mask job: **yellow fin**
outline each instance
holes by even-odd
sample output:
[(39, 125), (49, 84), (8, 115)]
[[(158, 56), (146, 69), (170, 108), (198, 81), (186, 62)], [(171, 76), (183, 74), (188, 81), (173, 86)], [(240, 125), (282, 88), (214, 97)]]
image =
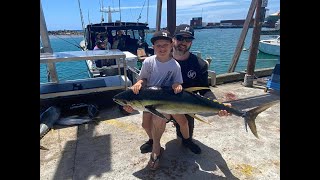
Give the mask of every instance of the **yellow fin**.
[(193, 114), (187, 114), (190, 116), (200, 121), (210, 125), (213, 125), (211, 124), (210, 123), (203, 120)]
[(188, 92), (191, 92), (205, 89), (211, 89), (208, 87), (191, 87), (183, 89)]

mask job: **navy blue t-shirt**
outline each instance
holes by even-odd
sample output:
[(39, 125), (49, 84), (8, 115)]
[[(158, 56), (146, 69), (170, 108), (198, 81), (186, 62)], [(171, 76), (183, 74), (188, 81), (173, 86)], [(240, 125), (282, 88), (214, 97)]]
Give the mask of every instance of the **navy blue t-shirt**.
[[(183, 85), (182, 83), (183, 88), (194, 87), (209, 87), (208, 78), (208, 64), (202, 59), (191, 53), (188, 59), (186, 60), (181, 61), (177, 60), (177, 61), (180, 65), (183, 79)], [(206, 95), (204, 96), (209, 97), (216, 99), (212, 92), (209, 90), (201, 90), (198, 92), (202, 95)]]

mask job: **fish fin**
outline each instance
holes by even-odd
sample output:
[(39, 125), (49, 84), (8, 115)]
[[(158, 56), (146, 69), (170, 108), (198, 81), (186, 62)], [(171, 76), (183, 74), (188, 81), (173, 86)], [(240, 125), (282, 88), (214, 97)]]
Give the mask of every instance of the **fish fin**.
[(208, 87), (188, 87), (190, 88), (185, 88), (184, 91), (190, 92), (193, 93), (191, 92), (196, 91), (206, 89), (211, 89)]
[(170, 119), (166, 118), (164, 115), (157, 111), (154, 107), (150, 106), (144, 108), (146, 109), (146, 110), (155, 115), (159, 117), (168, 120), (166, 121), (170, 121)]
[(40, 149), (43, 150), (49, 150), (49, 149), (45, 147), (40, 145)]
[(193, 114), (187, 114), (190, 116), (198, 120), (207, 124), (212, 125), (210, 123), (201, 119), (200, 118)]
[(267, 103), (261, 105), (248, 111), (244, 114), (245, 123), (245, 127), (247, 131), (247, 125), (248, 125), (251, 131), (255, 136), (255, 137), (259, 138), (257, 132), (256, 127), (255, 120), (259, 113), (260, 113), (277, 103), (279, 102), (279, 100), (275, 100), (277, 101), (274, 101)]

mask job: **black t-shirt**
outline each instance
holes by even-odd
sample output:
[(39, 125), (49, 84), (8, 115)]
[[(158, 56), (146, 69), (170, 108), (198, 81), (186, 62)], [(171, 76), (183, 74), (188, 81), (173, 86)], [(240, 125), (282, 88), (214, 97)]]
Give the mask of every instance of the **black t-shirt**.
[[(186, 60), (181, 61), (177, 60), (181, 67), (181, 69), (183, 80), (183, 85), (182, 83), (183, 88), (194, 87), (209, 87), (208, 78), (208, 64), (202, 59), (191, 53), (188, 59)], [(217, 99), (216, 98), (213, 93), (209, 90), (200, 90), (199, 92), (200, 94), (213, 99)]]

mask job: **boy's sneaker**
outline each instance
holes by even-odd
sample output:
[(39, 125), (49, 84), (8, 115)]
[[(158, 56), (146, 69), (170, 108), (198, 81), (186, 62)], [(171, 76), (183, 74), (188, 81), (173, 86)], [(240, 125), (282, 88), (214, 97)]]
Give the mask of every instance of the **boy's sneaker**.
[(141, 148), (140, 146), (141, 153), (145, 153), (152, 152), (153, 140), (154, 139), (150, 139), (142, 145), (141, 144)]
[(201, 153), (201, 149), (198, 145), (193, 142), (191, 138), (187, 139), (183, 139), (182, 142), (183, 145), (188, 148), (194, 153), (196, 154), (200, 154)]

